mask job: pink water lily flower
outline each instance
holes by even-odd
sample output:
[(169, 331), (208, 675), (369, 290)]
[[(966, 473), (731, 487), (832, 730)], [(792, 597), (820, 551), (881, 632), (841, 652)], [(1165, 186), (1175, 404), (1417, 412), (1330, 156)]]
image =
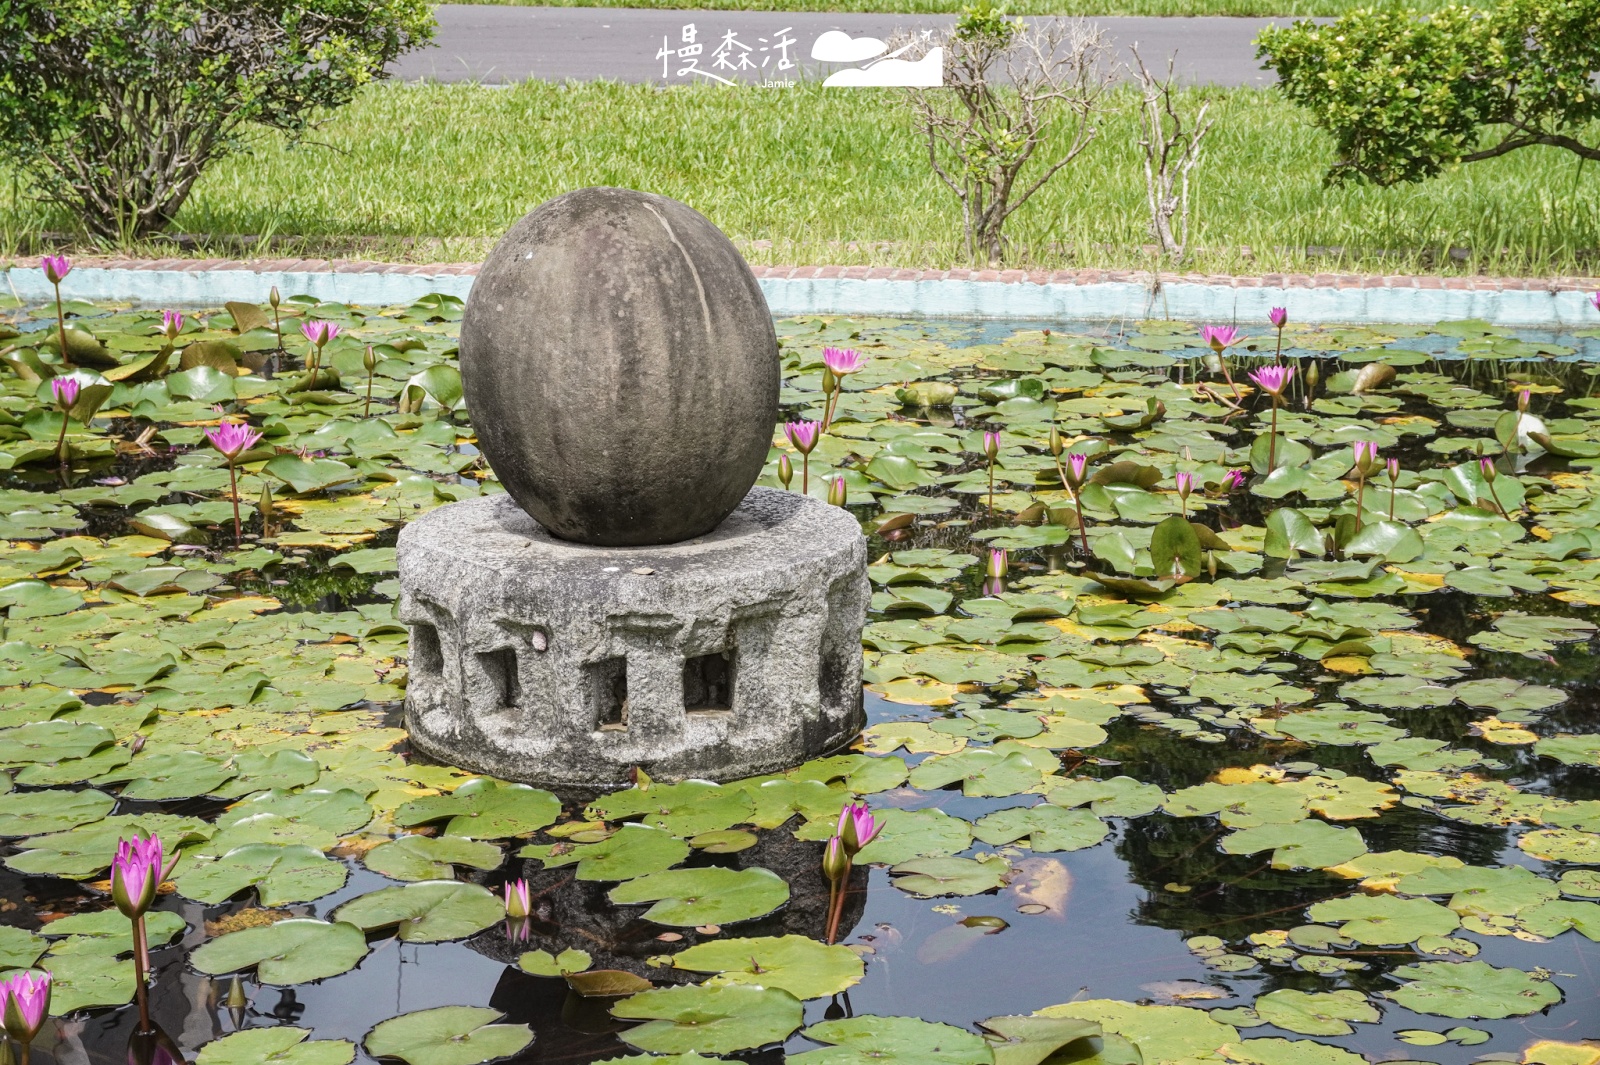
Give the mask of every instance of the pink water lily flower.
[(1378, 463), (1378, 445), (1371, 441), (1357, 441), (1353, 443), (1354, 464), (1357, 470), (1364, 474)]
[(855, 854), (868, 845), (882, 830), (882, 824), (875, 819), (866, 805), (853, 803), (845, 806), (841, 811), (837, 827), (837, 835), (842, 841), (847, 854), (852, 860)]
[(68, 377), (57, 377), (51, 379), (51, 387), (52, 395), (59, 409), (66, 411), (72, 407), (80, 391), (80, 383), (77, 379)]
[(321, 320), (313, 320), (302, 324), (302, 333), (314, 344), (319, 348), (323, 347), (340, 333), (340, 327), (333, 322)]
[(4, 1029), (10, 1037), (26, 1047), (35, 1039), (49, 1014), (53, 978), (50, 972), (23, 971), (0, 982), (0, 1008), (3, 1012)]
[(252, 447), (261, 439), (263, 434), (244, 423), (225, 422), (205, 432), (209, 441), (230, 463)]
[(1247, 476), (1243, 469), (1235, 469), (1227, 472), (1223, 479), (1222, 486), (1225, 491), (1235, 491), (1244, 486)]
[(1487, 481), (1491, 482), (1497, 477), (1497, 471), (1494, 459), (1488, 456), (1482, 456), (1479, 461), (1481, 475)]
[(1600, 310), (1600, 292), (1596, 292), (1591, 298), (1591, 302), (1597, 310)]
[(860, 352), (853, 349), (844, 349), (833, 347), (825, 347), (823, 351), (824, 364), (837, 378), (857, 372), (863, 368), (866, 360)]
[(1067, 455), (1067, 471), (1070, 484), (1075, 488), (1083, 483), (1085, 478), (1088, 456), (1080, 453), (1075, 453)]
[(169, 339), (174, 338), (181, 332), (184, 322), (184, 315), (180, 312), (168, 310), (162, 313), (163, 332)]
[(984, 431), (983, 436), (983, 449), (986, 456), (992, 461), (997, 457), (1001, 442), (1001, 434), (997, 431)]
[(1273, 326), (1281, 330), (1285, 326), (1287, 319), (1287, 312), (1285, 308), (1279, 307), (1275, 307), (1270, 310), (1268, 317)]
[(1191, 472), (1183, 471), (1175, 474), (1175, 484), (1177, 493), (1182, 497), (1186, 498), (1191, 494), (1193, 486), (1193, 475)]
[(504, 884), (504, 903), (507, 916), (513, 918), (527, 918), (531, 912), (531, 901), (530, 888), (526, 879), (518, 879)]
[(990, 548), (989, 558), (986, 570), (986, 576), (993, 579), (1005, 577), (1009, 570), (1009, 558), (1007, 549), (1001, 548)]
[(48, 255), (41, 258), (41, 268), (52, 285), (58, 285), (68, 274), (72, 268), (70, 259), (62, 255)]
[(111, 894), (117, 909), (130, 919), (137, 919), (145, 913), (153, 902), (163, 874), (162, 846), (158, 836), (120, 841), (112, 866), (111, 881)]
[(821, 423), (813, 421), (793, 421), (785, 423), (784, 430), (786, 436), (792, 446), (803, 455), (808, 455), (816, 447)]
[(1200, 334), (1203, 341), (1215, 350), (1220, 352), (1224, 348), (1234, 343), (1238, 337), (1238, 332), (1236, 328), (1231, 326), (1206, 326), (1201, 329)]
[(1271, 365), (1250, 373), (1250, 378), (1264, 391), (1275, 397), (1281, 398), (1283, 392), (1293, 378), (1294, 367)]
[(1387, 461), (1386, 467), (1389, 480), (1393, 483), (1398, 481), (1400, 470), (1400, 463), (1398, 458), (1391, 457)]

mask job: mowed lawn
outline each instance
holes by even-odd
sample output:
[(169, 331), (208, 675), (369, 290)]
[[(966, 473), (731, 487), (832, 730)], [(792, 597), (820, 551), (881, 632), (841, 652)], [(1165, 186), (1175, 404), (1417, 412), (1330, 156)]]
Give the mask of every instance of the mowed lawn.
[[(373, 86), (298, 147), (270, 134), (205, 174), (179, 218), (178, 230), (201, 237), (178, 254), (249, 253), (227, 237), (274, 238), (311, 254), (422, 260), (480, 258), (503, 229), (546, 198), (586, 185), (628, 186), (680, 198), (712, 218), (755, 262), (946, 266), (966, 264), (957, 201), (933, 174), (896, 90), (739, 89), (528, 82), (505, 90), (468, 86)], [(1393, 189), (1324, 187), (1332, 142), (1271, 90), (1193, 90), (1183, 102), (1192, 111), (1205, 95), (1218, 121), (1195, 179), (1191, 269), (1253, 273), (1313, 270), (1593, 273), (1600, 240), (1600, 171), (1555, 148), (1536, 148), (1459, 169), (1429, 183)], [(1011, 265), (1029, 267), (1148, 267), (1151, 261), (1134, 98), (1126, 89), (1110, 96), (1097, 141), (1013, 218)], [(69, 229), (70, 220), (30, 205), (24, 180), (20, 201), (0, 193), (0, 239), (12, 254), (36, 251), (41, 232)], [(158, 243), (146, 253), (175, 254)]]

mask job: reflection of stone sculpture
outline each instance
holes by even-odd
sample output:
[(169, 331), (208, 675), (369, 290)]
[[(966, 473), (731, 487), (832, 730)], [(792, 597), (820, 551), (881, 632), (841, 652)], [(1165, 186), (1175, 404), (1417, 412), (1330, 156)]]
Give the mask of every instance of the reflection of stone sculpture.
[(848, 512), (801, 495), (751, 487), (766, 458), (777, 413), (778, 357), (771, 322), (757, 283), (731, 243), (709, 221), (676, 201), (620, 189), (585, 189), (548, 202), (518, 223), (497, 246), (475, 284), (463, 319), (461, 357), (464, 389), (484, 454), (510, 493), (441, 507), (403, 529), (400, 540), (401, 617), (413, 631), (406, 722), (419, 749), (456, 764), (511, 779), (558, 785), (603, 786), (622, 782), (633, 765), (662, 776), (725, 779), (785, 768), (847, 742), (861, 726), (859, 635), (867, 603), (864, 538)]

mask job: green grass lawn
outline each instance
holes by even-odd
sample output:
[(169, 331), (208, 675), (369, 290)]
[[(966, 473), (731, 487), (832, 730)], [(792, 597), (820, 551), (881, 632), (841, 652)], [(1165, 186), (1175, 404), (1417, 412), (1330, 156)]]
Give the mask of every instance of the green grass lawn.
[[(531, 83), (505, 89), (446, 86), (372, 88), (326, 124), (317, 143), (289, 149), (275, 135), (262, 137), (255, 152), (217, 165), (203, 177), (178, 221), (182, 233), (269, 236), (304, 254), (419, 260), (478, 259), (512, 221), (550, 196), (591, 184), (625, 185), (681, 198), (715, 220), (755, 262), (946, 266), (964, 264), (957, 202), (932, 174), (894, 90), (769, 90)], [(1192, 269), (1251, 273), (1312, 270), (1593, 273), (1600, 242), (1600, 172), (1554, 148), (1529, 149), (1412, 187), (1328, 189), (1321, 182), (1332, 144), (1272, 91), (1208, 90), (1218, 122), (1196, 181)], [(1130, 95), (1102, 122), (1100, 138), (1013, 219), (1014, 265), (1028, 267), (1148, 267), (1144, 182)], [(69, 221), (0, 195), (0, 247), (13, 253), (34, 253), (40, 231), (67, 229)], [(237, 255), (270, 251), (206, 238), (180, 253)], [(174, 255), (164, 243), (140, 249), (149, 254)]]
[[(1368, 0), (1014, 0), (1008, 5), (1011, 13), (1020, 15), (1221, 16), (1332, 16), (1373, 4)], [(564, 6), (726, 10), (818, 11), (904, 13), (958, 13), (969, 0), (462, 0), (524, 6)], [(1412, 8), (1429, 9), (1443, 5), (1446, 0), (1421, 0), (1409, 4)]]

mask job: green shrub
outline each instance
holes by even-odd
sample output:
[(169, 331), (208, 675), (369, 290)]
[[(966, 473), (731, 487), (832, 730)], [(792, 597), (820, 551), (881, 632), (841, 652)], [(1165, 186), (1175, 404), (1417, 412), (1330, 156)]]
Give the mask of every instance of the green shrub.
[(1496, 157), (1524, 147), (1549, 144), (1600, 161), (1600, 148), (1581, 141), (1584, 126), (1600, 115), (1600, 93), (1592, 78), (1600, 68), (1600, 0), (1505, 0), (1492, 8), (1448, 7), (1426, 14), (1400, 9), (1363, 9), (1324, 26), (1305, 22), (1267, 29), (1257, 38), (1258, 54), (1281, 78), (1281, 90), (1335, 137), (1339, 154), (1327, 177), (1332, 182), (1354, 180), (1389, 185), (1433, 177), (1448, 165)]
[(427, 0), (7, 0), (0, 4), (0, 130), (39, 197), (73, 210), (93, 234), (123, 241), (161, 231), (169, 223), (207, 164), (238, 149), (250, 125), (270, 127), (296, 137), (310, 128), (321, 111), (346, 103), (361, 85), (383, 76), (386, 63), (431, 38), (434, 24)]

